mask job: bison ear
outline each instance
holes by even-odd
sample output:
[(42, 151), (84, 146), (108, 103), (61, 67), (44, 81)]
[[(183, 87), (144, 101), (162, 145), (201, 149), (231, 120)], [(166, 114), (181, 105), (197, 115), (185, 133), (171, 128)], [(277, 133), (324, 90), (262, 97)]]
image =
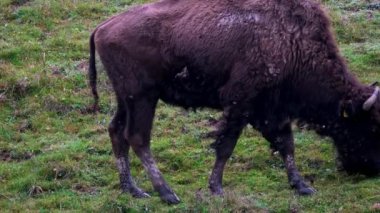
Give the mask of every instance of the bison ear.
[(339, 113), (340, 117), (347, 118), (354, 116), (356, 112), (356, 110), (352, 101), (353, 100), (343, 100), (345, 101), (341, 101), (339, 107)]

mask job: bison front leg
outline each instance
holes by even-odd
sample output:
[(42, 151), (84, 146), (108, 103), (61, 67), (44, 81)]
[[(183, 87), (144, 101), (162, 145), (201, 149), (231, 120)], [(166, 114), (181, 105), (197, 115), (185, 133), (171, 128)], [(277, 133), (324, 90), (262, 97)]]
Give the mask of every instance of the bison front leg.
[(294, 158), (294, 141), (290, 123), (288, 123), (279, 126), (277, 129), (266, 130), (262, 131), (263, 136), (271, 143), (271, 147), (278, 151), (284, 161), (286, 167), (288, 179), (290, 184), (292, 188), (295, 188), (300, 195), (310, 195), (316, 192), (314, 188), (308, 185), (304, 180), (300, 174), (296, 166)]
[(158, 99), (153, 97), (142, 97), (137, 100), (129, 100), (128, 105), (128, 109), (130, 109), (131, 116), (129, 120), (128, 127), (127, 131), (124, 133), (132, 148), (141, 161), (144, 167), (148, 174), (154, 188), (159, 194), (162, 200), (170, 204), (176, 204), (180, 202), (180, 200), (177, 196), (172, 190), (166, 182), (157, 166), (150, 149), (150, 137), (156, 104)]
[(113, 119), (110, 124), (108, 129), (112, 144), (112, 148), (116, 159), (116, 163), (119, 173), (120, 183), (122, 191), (131, 193), (132, 196), (141, 198), (150, 196), (142, 190), (136, 186), (131, 175), (130, 170), (128, 154), (129, 150), (129, 145), (123, 134), (124, 130), (126, 127), (127, 117), (127, 113), (125, 104), (122, 100), (118, 98), (118, 106), (117, 111)]
[(212, 173), (209, 179), (209, 186), (210, 190), (213, 195), (223, 195), (222, 181), (224, 168), (227, 161), (232, 154), (240, 134), (247, 122), (241, 110), (237, 109), (232, 109), (225, 112), (223, 116), (223, 120), (218, 128), (216, 141), (210, 146), (215, 149), (216, 153), (216, 160), (213, 168)]

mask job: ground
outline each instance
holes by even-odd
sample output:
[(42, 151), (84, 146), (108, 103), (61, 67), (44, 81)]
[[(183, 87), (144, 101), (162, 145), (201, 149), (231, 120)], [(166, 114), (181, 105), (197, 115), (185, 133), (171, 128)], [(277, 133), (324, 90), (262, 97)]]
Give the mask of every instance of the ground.
[[(214, 152), (208, 147), (212, 141), (203, 137), (219, 114), (214, 111), (204, 110), (189, 112), (160, 103), (157, 111), (152, 138), (152, 150), (165, 177), (183, 201), (178, 205), (170, 206), (161, 202), (157, 194), (153, 192), (148, 178), (136, 156), (132, 154), (132, 172), (140, 186), (152, 194), (150, 199), (136, 199), (120, 192), (117, 172), (106, 128), (116, 107), (109, 83), (101, 67), (99, 88), (101, 97), (101, 112), (96, 115), (86, 114), (86, 108), (92, 101), (86, 78), (89, 34), (97, 24), (114, 14), (127, 9), (130, 5), (143, 3), (143, 0), (85, 0), (81, 1), (65, 0), (0, 0), (0, 96), (0, 212), (14, 212), (28, 210), (32, 212), (79, 211), (120, 212), (240, 212), (371, 212), (380, 204), (380, 178), (365, 179), (360, 176), (350, 176), (337, 171), (333, 147), (328, 138), (320, 138), (312, 132), (295, 129), (296, 157), (300, 170), (318, 191), (316, 195), (309, 197), (299, 197), (289, 187), (281, 158), (270, 154), (268, 143), (251, 127), (246, 128), (238, 143), (236, 151), (226, 167), (224, 182), (226, 194), (224, 198), (210, 197), (207, 187), (207, 180), (214, 161)], [(351, 70), (366, 84), (380, 79), (380, 2), (368, 0), (323, 0), (323, 4), (328, 8), (340, 48)]]

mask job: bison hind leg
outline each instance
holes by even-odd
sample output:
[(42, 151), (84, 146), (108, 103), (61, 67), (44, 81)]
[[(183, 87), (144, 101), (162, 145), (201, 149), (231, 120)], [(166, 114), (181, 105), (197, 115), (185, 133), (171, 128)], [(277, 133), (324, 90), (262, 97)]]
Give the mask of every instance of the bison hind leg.
[(121, 188), (123, 192), (128, 192), (134, 197), (139, 198), (150, 197), (149, 195), (135, 185), (130, 171), (129, 156), (129, 150), (130, 146), (128, 142), (125, 138), (123, 134), (127, 125), (127, 110), (125, 102), (121, 98), (117, 98), (118, 104), (117, 111), (114, 116), (114, 117), (109, 126), (109, 134), (111, 139), (112, 147), (116, 160), (116, 164), (119, 172), (120, 184)]
[(141, 96), (137, 98), (128, 100), (128, 109), (130, 109), (130, 116), (126, 131), (124, 133), (132, 148), (141, 161), (144, 167), (148, 174), (154, 188), (158, 192), (160, 196), (163, 201), (169, 204), (176, 204), (180, 202), (180, 200), (165, 181), (154, 159), (150, 149), (150, 142), (151, 132), (155, 110), (156, 105), (158, 100), (158, 95), (153, 91), (146, 93), (146, 96)]

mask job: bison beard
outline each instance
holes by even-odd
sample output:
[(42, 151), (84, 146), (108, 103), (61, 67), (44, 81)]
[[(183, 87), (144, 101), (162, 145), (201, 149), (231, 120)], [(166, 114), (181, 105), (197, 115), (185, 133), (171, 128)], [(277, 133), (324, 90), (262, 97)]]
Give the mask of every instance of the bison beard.
[(224, 110), (213, 146), (216, 150), (216, 161), (209, 180), (209, 187), (212, 193), (218, 195), (223, 194), (222, 181), (224, 166), (232, 153), (242, 129), (249, 123), (270, 142), (271, 147), (279, 151), (285, 163), (290, 185), (300, 194), (307, 195), (316, 192), (301, 177), (294, 160), (294, 148), (291, 124), (295, 119), (308, 124), (318, 133), (332, 137), (344, 169), (350, 173), (378, 174), (380, 170), (380, 97), (378, 87), (362, 85), (347, 69), (344, 61), (340, 56), (330, 29), (330, 23), (320, 5), (308, 0), (207, 0), (163, 0), (158, 2), (135, 7), (106, 21), (97, 27), (90, 38), (91, 53), (89, 74), (91, 87), (95, 100), (94, 109), (97, 109), (98, 97), (96, 86), (95, 47), (112, 83), (118, 103), (117, 111), (109, 127), (109, 133), (119, 172), (122, 190), (136, 197), (150, 196), (135, 185), (130, 172), (128, 154), (130, 146), (140, 159), (149, 175), (154, 188), (165, 202), (178, 203), (179, 199), (165, 181), (156, 165), (150, 150), (150, 135), (156, 104), (159, 99), (171, 104), (188, 108), (207, 107)]

